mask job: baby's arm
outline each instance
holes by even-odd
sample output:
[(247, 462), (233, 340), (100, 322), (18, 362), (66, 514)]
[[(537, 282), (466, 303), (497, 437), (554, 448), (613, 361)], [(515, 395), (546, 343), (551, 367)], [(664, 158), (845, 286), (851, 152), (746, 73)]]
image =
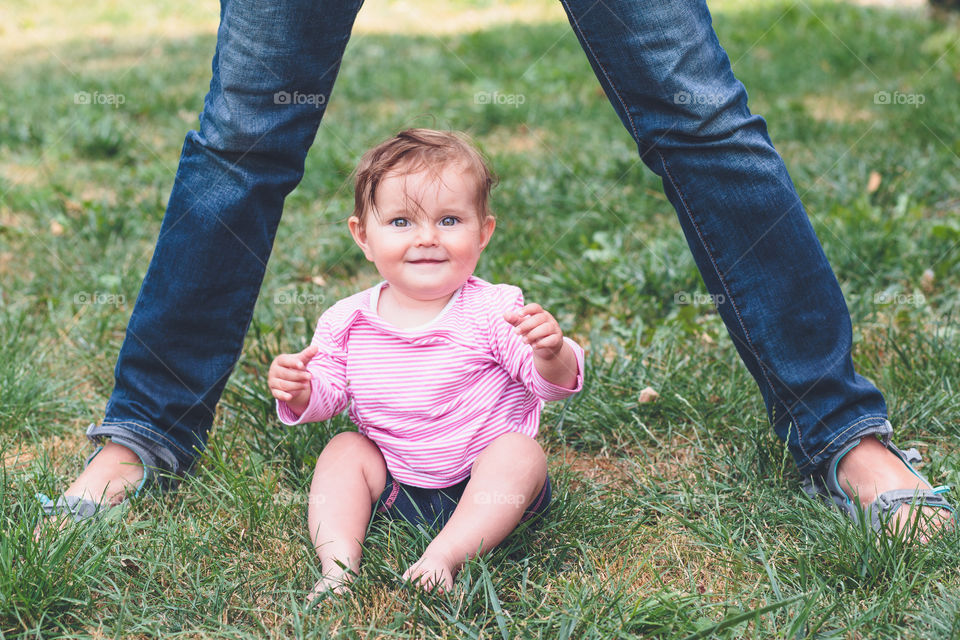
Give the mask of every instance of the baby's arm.
[(271, 364), (268, 382), (272, 394), (276, 399), (278, 417), (282, 423), (290, 425), (327, 420), (345, 409), (348, 403), (346, 372), (346, 353), (333, 335), (333, 325), (322, 316), (310, 345), (299, 353), (281, 354)]
[(552, 315), (534, 302), (516, 310), (510, 310), (504, 313), (504, 319), (515, 327), (513, 331), (532, 347), (534, 362), (537, 372), (547, 381), (557, 386), (573, 390), (577, 387), (579, 370), (578, 358), (574, 350), (564, 338), (559, 325)]
[(311, 382), (312, 376), (305, 366), (317, 352), (319, 348), (314, 345), (310, 345), (301, 352), (294, 354), (282, 354), (275, 358), (269, 370), (268, 377), (268, 385), (273, 396), (278, 400), (286, 403), (293, 413), (300, 416), (309, 404), (311, 393)]

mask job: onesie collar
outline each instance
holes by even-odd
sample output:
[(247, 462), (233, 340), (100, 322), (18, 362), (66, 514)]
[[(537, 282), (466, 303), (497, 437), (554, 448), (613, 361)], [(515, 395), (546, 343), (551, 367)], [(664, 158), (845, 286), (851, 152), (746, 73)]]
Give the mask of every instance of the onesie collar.
[(457, 289), (446, 304), (434, 318), (424, 324), (408, 328), (401, 328), (397, 327), (383, 319), (377, 312), (378, 302), (382, 289), (387, 285), (387, 281), (383, 281), (371, 288), (371, 293), (368, 307), (365, 311), (380, 322), (389, 326), (394, 330), (400, 332), (420, 332), (434, 327), (448, 312), (456, 303), (459, 299), (463, 289), (463, 285)]

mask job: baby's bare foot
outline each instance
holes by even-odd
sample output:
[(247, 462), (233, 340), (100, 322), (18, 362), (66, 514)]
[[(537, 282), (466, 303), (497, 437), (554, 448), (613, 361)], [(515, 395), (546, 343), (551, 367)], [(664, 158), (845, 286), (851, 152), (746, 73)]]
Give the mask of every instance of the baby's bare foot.
[(346, 594), (350, 593), (349, 585), (355, 577), (356, 573), (350, 569), (348, 565), (333, 560), (321, 562), (324, 569), (323, 577), (317, 581), (312, 591), (307, 598), (308, 605), (321, 600), (323, 596), (329, 592), (331, 594)]
[(428, 590), (436, 589), (439, 594), (453, 589), (453, 579), (458, 570), (457, 563), (453, 562), (447, 555), (436, 551), (432, 551), (428, 548), (420, 558), (403, 573), (403, 579)]
[(336, 577), (326, 576), (317, 581), (312, 591), (307, 598), (307, 603), (312, 604), (321, 600), (323, 596), (329, 592), (331, 594), (346, 594), (350, 593), (349, 584), (352, 580), (352, 575), (348, 574), (346, 576)]
[[(837, 468), (837, 478), (840, 485), (851, 498), (859, 500), (860, 504), (866, 506), (870, 504), (882, 493), (896, 489), (918, 490), (931, 488), (910, 471), (902, 461), (875, 437), (867, 437), (842, 458)], [(906, 504), (894, 513), (887, 526), (894, 535), (911, 532), (915, 526), (919, 533), (918, 540), (923, 544), (941, 530), (953, 525), (953, 516), (948, 510), (929, 507), (913, 508)]]

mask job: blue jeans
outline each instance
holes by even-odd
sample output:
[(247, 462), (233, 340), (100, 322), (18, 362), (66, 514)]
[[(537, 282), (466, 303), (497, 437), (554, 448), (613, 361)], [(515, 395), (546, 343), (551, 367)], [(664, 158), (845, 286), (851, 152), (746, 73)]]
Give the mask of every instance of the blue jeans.
[[(890, 432), (883, 396), (872, 384), (855, 372), (851, 358), (851, 325), (844, 298), (783, 163), (770, 141), (763, 118), (748, 111), (745, 87), (734, 77), (703, 0), (641, 3), (635, 0), (560, 0), (602, 86), (648, 167), (660, 176), (702, 276), (739, 353), (760, 388), (774, 430), (787, 445), (801, 473), (808, 475), (853, 437), (865, 431)], [(188, 132), (156, 248), (135, 305), (115, 369), (115, 385), (103, 423), (87, 432), (92, 437), (110, 437), (134, 449), (147, 463), (179, 473), (188, 469), (204, 447), (216, 404), (241, 351), (286, 197), (302, 178), (305, 158), (326, 108), (360, 0), (223, 0), (210, 92), (206, 95), (199, 131)]]

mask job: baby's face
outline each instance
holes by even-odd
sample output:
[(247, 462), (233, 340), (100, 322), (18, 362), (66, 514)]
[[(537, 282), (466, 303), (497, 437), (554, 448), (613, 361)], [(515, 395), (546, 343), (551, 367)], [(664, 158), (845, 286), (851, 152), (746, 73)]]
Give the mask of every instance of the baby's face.
[(424, 170), (417, 173), (389, 173), (382, 179), (375, 193), (376, 211), (368, 213), (362, 226), (356, 218), (351, 218), (350, 227), (354, 239), (390, 286), (410, 299), (427, 302), (450, 297), (474, 271), (479, 258), (493, 232), (495, 221), (492, 217), (481, 220), (477, 205), (475, 179), (452, 164), (445, 168), (438, 177)]

